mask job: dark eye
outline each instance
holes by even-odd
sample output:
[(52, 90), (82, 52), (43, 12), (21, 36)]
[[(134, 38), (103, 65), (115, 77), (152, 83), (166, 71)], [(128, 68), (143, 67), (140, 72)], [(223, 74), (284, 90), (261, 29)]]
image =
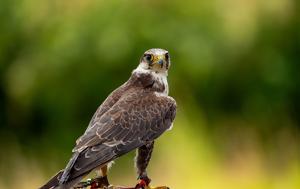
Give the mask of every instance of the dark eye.
[(150, 54), (145, 54), (144, 56), (147, 61), (151, 61), (152, 59), (152, 55)]
[(169, 58), (169, 53), (166, 53), (165, 56), (166, 60), (170, 59)]

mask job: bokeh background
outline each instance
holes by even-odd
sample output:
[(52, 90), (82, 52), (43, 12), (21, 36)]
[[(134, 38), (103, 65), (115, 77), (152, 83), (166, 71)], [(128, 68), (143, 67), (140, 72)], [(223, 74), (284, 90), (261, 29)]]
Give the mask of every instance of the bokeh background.
[[(152, 160), (149, 167), (149, 174), (153, 181), (153, 185), (167, 185), (175, 189), (300, 189), (300, 143), (299, 139), (300, 121), (300, 19), (299, 0), (214, 0), (210, 1), (176, 0), (161, 1), (119, 0), (46, 0), (42, 1), (30, 0), (1, 0), (0, 5), (0, 160), (0, 189), (21, 188), (28, 189), (37, 188), (67, 163), (76, 139), (83, 133), (93, 113), (110, 92), (128, 79), (132, 70), (138, 65), (138, 60), (145, 50), (155, 47), (165, 48), (170, 52), (172, 64), (169, 74), (170, 95), (174, 96), (178, 104), (178, 114), (172, 131), (166, 133), (157, 141)], [(119, 159), (111, 171), (110, 179), (113, 184), (135, 185), (136, 179), (133, 163), (134, 152)]]

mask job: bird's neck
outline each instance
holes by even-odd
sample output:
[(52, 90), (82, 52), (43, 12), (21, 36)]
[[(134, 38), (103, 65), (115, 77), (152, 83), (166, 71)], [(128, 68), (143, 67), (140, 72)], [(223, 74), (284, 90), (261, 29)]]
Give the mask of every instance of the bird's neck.
[(143, 86), (145, 88), (149, 88), (153, 91), (161, 95), (168, 95), (169, 89), (167, 79), (167, 75), (168, 75), (167, 71), (163, 72), (156, 72), (149, 69), (146, 69), (139, 66), (139, 67), (135, 69), (132, 73), (132, 74), (131, 78), (137, 81), (138, 84)]

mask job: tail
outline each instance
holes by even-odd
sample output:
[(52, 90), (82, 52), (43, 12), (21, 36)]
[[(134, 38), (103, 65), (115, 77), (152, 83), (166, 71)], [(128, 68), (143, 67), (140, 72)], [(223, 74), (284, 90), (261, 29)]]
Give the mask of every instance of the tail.
[(57, 187), (58, 187), (60, 179), (64, 171), (65, 170), (62, 170), (60, 171), (49, 180), (46, 184), (39, 188), (40, 189), (51, 189)]
[(70, 174), (71, 169), (72, 171), (73, 166), (75, 163), (79, 155), (79, 153), (74, 153), (68, 163), (60, 179), (59, 184), (63, 184), (67, 182), (69, 180)]
[(79, 182), (81, 181), (84, 176), (86, 176), (86, 174), (79, 176), (70, 180), (63, 184), (59, 184), (61, 176), (62, 177), (64, 170), (61, 170), (46, 183), (46, 184), (39, 188), (40, 189), (70, 189)]
[(69, 180), (70, 172), (79, 155), (79, 153), (74, 153), (68, 164), (65, 169), (60, 171), (48, 181), (45, 185), (38, 189), (45, 189), (64, 188), (69, 188), (81, 180), (82, 176), (80, 176), (76, 178), (70, 178)]

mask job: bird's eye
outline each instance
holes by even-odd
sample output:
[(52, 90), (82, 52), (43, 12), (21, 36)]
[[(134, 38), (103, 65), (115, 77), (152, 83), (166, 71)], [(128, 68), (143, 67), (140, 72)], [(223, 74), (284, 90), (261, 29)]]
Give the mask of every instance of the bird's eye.
[(150, 54), (145, 54), (145, 56), (144, 56), (147, 61), (151, 61), (152, 59), (152, 55)]
[(169, 53), (166, 53), (165, 56), (166, 60), (170, 59), (169, 58)]

